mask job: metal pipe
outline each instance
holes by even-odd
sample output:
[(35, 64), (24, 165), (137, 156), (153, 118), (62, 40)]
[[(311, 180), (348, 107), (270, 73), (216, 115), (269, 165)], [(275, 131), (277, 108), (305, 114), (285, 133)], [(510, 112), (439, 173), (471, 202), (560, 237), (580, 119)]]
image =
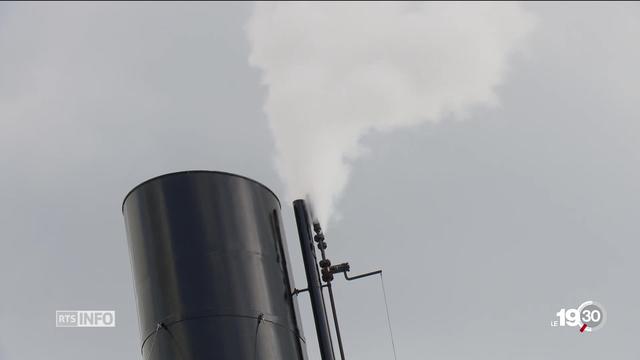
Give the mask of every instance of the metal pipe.
[(337, 315), (335, 302), (333, 293), (331, 283), (328, 283), (327, 286), (329, 294), (331, 306), (332, 306), (332, 311), (334, 323), (336, 331), (336, 335), (338, 340), (339, 349), (341, 357), (342, 360), (345, 360), (345, 356), (343, 346), (341, 335), (339, 327)]
[[(334, 277), (331, 274), (329, 280), (325, 279), (329, 294), (332, 311), (333, 318), (334, 322), (334, 326), (336, 330), (336, 335), (338, 342), (339, 350), (342, 360), (345, 360), (344, 348), (343, 346), (339, 324), (337, 316), (337, 312), (333, 293), (331, 283), (331, 279)], [(313, 226), (314, 226), (314, 230), (318, 239), (318, 247), (321, 253), (321, 257), (324, 262), (327, 262), (326, 251), (326, 244), (324, 240), (325, 239), (320, 224), (316, 222)]]
[(323, 360), (335, 360), (330, 331), (322, 289), (319, 272), (317, 264), (308, 211), (304, 200), (300, 199), (293, 202), (294, 210), (305, 270), (314, 318), (321, 358)]
[(350, 280), (349, 281), (358, 279), (374, 275), (381, 274), (382, 272), (382, 270), (378, 270), (376, 271), (375, 271), (359, 275), (351, 277), (348, 276), (346, 272), (343, 273), (346, 280)]

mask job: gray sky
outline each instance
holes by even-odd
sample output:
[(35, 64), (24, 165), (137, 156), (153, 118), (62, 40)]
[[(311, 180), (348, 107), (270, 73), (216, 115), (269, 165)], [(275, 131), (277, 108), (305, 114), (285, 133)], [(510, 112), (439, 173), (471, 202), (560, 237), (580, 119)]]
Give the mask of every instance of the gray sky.
[[(353, 163), (352, 177), (337, 207), (342, 219), (332, 224), (328, 242), (332, 259), (350, 261), (355, 272), (384, 268), (399, 359), (637, 359), (640, 316), (638, 275), (640, 183), (640, 68), (640, 5), (635, 3), (599, 4), (526, 4), (538, 19), (526, 54), (514, 58), (507, 78), (498, 90), (501, 107), (475, 109), (466, 121), (449, 120), (383, 134), (372, 132), (364, 141), (371, 153)], [(120, 204), (127, 191), (141, 181), (166, 172), (197, 168), (237, 172), (265, 183), (282, 195), (285, 189), (273, 166), (274, 146), (262, 108), (266, 91), (260, 84), (260, 72), (248, 66), (248, 47), (244, 27), (253, 5), (224, 3), (38, 4), (1, 3), (0, 8), (0, 271), (0, 359), (141, 359), (132, 281)], [(339, 313), (348, 356), (352, 359), (392, 359), (391, 347), (386, 330), (383, 301), (377, 281), (370, 279), (336, 286)], [(576, 328), (551, 328), (558, 309), (576, 307), (585, 300), (598, 300), (609, 311), (605, 328), (590, 334), (579, 334)], [(116, 329), (55, 329), (53, 312), (64, 309), (114, 309), (117, 313)], [(291, 210), (285, 206), (283, 214), (297, 284), (305, 283)], [(300, 300), (311, 358), (317, 358), (312, 319), (306, 296)]]

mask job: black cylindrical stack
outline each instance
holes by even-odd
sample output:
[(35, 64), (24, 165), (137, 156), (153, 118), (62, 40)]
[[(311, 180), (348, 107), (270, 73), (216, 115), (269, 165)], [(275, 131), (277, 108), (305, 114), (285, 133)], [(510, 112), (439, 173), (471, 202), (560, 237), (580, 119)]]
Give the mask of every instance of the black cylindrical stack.
[(228, 173), (201, 171), (190, 171), (161, 176), (141, 184), (128, 194), (123, 205), (138, 305), (143, 358), (147, 360), (186, 360), (197, 359), (242, 360), (268, 359), (295, 360), (306, 359), (306, 350), (298, 321), (297, 304), (291, 295), (293, 286), (277, 197), (266, 187), (252, 180)]
[(322, 289), (313, 239), (311, 232), (311, 227), (309, 214), (304, 200), (299, 199), (294, 201), (294, 209), (305, 270), (316, 329), (321, 358), (323, 360), (334, 360), (334, 355), (332, 341)]

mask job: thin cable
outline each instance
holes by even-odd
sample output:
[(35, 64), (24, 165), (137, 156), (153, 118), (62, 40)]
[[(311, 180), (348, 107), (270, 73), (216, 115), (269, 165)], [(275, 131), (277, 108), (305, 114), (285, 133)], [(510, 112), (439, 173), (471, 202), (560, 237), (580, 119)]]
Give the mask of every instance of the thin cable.
[(258, 358), (257, 348), (258, 342), (258, 337), (260, 325), (261, 324), (264, 317), (264, 314), (260, 314), (257, 319), (257, 323), (254, 338), (254, 359), (257, 360)]
[(156, 343), (157, 341), (157, 337), (158, 331), (162, 328), (162, 324), (160, 323), (158, 323), (155, 331), (153, 335), (153, 342), (151, 346), (151, 348), (149, 352), (149, 359), (152, 354)]
[[(161, 321), (162, 327), (166, 329), (170, 326), (179, 323), (187, 321), (201, 319), (205, 318), (222, 317), (227, 317), (247, 319), (257, 319), (256, 316), (249, 315), (227, 314), (220, 314), (212, 313), (204, 312), (206, 313), (195, 314), (183, 317), (168, 317)], [(306, 340), (302, 337), (295, 331), (289, 328), (288, 325), (283, 324), (276, 321), (263, 318), (262, 321), (282, 328), (288, 331), (297, 336), (300, 341), (306, 342)], [(147, 341), (151, 339), (155, 333), (154, 329), (150, 334), (146, 336), (141, 347), (141, 354)]]
[(339, 326), (338, 321), (335, 302), (331, 284), (329, 281), (327, 288), (328, 288), (332, 311), (334, 321), (334, 325), (336, 330), (336, 336), (338, 341), (339, 349), (341, 357), (341, 360), (345, 360), (345, 355)]
[(380, 272), (380, 277), (383, 293), (385, 303), (387, 320), (388, 329), (390, 334), (393, 351), (394, 357), (395, 360), (397, 360), (396, 348), (395, 345), (393, 333), (391, 324), (389, 308), (387, 298), (382, 272)]

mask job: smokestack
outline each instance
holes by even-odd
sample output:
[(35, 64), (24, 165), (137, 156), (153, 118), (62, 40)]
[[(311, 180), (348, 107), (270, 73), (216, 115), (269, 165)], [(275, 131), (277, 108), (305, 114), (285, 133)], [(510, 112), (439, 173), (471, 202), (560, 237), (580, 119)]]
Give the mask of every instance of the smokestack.
[(304, 200), (298, 199), (293, 202), (294, 210), (298, 231), (301, 248), (312, 308), (320, 352), (321, 360), (335, 360), (334, 356), (333, 347), (322, 288), (322, 284), (320, 278), (311, 230), (310, 218), (306, 204)]
[(181, 360), (198, 359), (243, 360), (267, 359), (302, 360), (307, 358), (296, 301), (292, 295), (294, 288), (290, 272), (286, 242), (281, 221), (279, 200), (266, 186), (247, 178), (229, 173), (205, 171), (187, 171), (157, 177), (138, 185), (125, 198), (123, 206), (135, 286), (141, 335), (141, 349), (144, 360)]

